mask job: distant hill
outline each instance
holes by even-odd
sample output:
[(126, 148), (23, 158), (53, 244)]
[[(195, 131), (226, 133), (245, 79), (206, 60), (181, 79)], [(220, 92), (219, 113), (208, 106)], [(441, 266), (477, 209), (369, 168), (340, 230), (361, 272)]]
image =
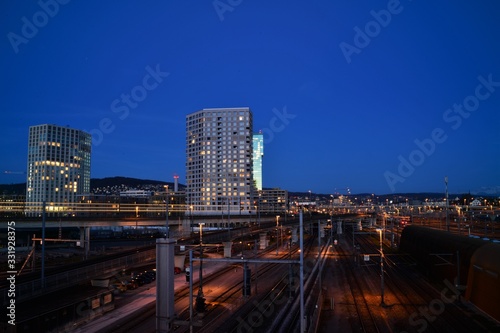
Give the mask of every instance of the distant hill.
[[(120, 191), (124, 191), (128, 189), (141, 189), (161, 191), (164, 187), (164, 185), (169, 185), (169, 189), (173, 190), (174, 186), (174, 182), (169, 182), (154, 180), (148, 180), (126, 177), (108, 177), (104, 178), (91, 178), (90, 184), (91, 192), (102, 194), (116, 194)], [(26, 191), (26, 183), (20, 183), (16, 184), (0, 184), (0, 195), (25, 195)], [(179, 190), (183, 190), (186, 186), (179, 183)]]
[[(174, 189), (174, 182), (169, 182), (154, 180), (147, 180), (125, 177), (107, 177), (109, 178), (96, 179), (98, 178), (91, 179), (90, 185), (92, 193), (97, 194), (106, 194), (104, 195), (118, 194), (123, 191), (131, 189), (144, 190), (154, 192), (164, 192), (165, 190), (164, 186), (168, 185), (170, 190)], [(183, 190), (185, 187), (183, 184), (179, 184), (179, 190)]]
[[(159, 192), (164, 190), (164, 185), (168, 185), (171, 191), (174, 187), (174, 183), (156, 180), (141, 179), (116, 176), (118, 177), (94, 178), (91, 179), (90, 184), (91, 192), (97, 194), (119, 194), (120, 191), (125, 191), (129, 189), (135, 189), (153, 191)], [(423, 193), (407, 193), (381, 194), (374, 194), (378, 198), (378, 202), (382, 202), (386, 200), (392, 200), (399, 203), (402, 198), (406, 198), (410, 200), (416, 200), (425, 201), (425, 199), (440, 199), (444, 198), (444, 193)], [(15, 184), (0, 184), (0, 195), (25, 195), (26, 189), (26, 183), (19, 183)], [(303, 198), (311, 196), (323, 200), (329, 200), (330, 194), (289, 191), (289, 198), (295, 198), (293, 197)], [(492, 197), (496, 197), (500, 196), (500, 186), (483, 188), (478, 191), (471, 193), (475, 196)], [(367, 193), (358, 193), (349, 195), (350, 197), (367, 198), (373, 194)], [(454, 194), (450, 193), (449, 196), (451, 200), (456, 197), (461, 197), (466, 194)], [(179, 190), (185, 190), (186, 186), (179, 183)]]
[(168, 183), (168, 182), (153, 180), (146, 180), (134, 178), (124, 177), (116, 176), (118, 177), (94, 178), (91, 179), (90, 184), (91, 189), (102, 187), (111, 186), (109, 187), (116, 186), (125, 185), (129, 187), (135, 187), (144, 185), (149, 184), (169, 185), (174, 183)]
[(15, 184), (0, 184), (0, 195), (24, 195), (26, 192), (26, 183), (19, 183)]

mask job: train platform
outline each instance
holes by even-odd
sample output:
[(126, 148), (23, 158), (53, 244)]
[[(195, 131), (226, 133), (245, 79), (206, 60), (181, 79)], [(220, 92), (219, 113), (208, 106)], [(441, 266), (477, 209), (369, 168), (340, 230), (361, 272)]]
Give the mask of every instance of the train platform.
[[(72, 331), (77, 333), (100, 332), (106, 332), (106, 328), (115, 323), (143, 312), (145, 308), (153, 304), (156, 300), (156, 281), (142, 286), (134, 291), (130, 291), (117, 295), (115, 299), (115, 309), (105, 314), (86, 323), (81, 324)], [(203, 262), (203, 276), (211, 274), (225, 267), (230, 264), (223, 262)], [(174, 276), (174, 290), (177, 291), (189, 284), (186, 280), (185, 272)], [(199, 280), (198, 267), (195, 261), (193, 265), (195, 273), (191, 275), (194, 287)], [(210, 257), (222, 257), (222, 255), (214, 254), (206, 254)]]

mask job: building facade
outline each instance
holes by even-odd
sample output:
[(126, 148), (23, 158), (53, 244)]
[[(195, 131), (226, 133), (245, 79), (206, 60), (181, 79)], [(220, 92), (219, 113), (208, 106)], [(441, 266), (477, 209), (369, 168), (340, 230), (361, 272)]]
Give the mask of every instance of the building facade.
[(187, 213), (197, 215), (243, 215), (254, 214), (253, 198), (254, 188), (252, 159), (253, 121), (251, 112), (249, 108), (223, 108), (219, 109), (204, 109), (186, 116), (186, 195)]
[(41, 215), (42, 202), (46, 202), (46, 210), (48, 214), (71, 213), (71, 204), (78, 202), (80, 196), (90, 192), (91, 143), (91, 135), (83, 131), (67, 127), (46, 124), (29, 127), (28, 148), (26, 202), (26, 215), (31, 216)]
[(253, 135), (253, 175), (255, 183), (256, 189), (261, 192), (262, 189), (262, 164), (264, 152), (264, 141), (262, 133), (258, 133)]
[(284, 213), (288, 211), (288, 191), (277, 188), (273, 189), (267, 189), (259, 191), (258, 205), (259, 212), (262, 214), (267, 214)]

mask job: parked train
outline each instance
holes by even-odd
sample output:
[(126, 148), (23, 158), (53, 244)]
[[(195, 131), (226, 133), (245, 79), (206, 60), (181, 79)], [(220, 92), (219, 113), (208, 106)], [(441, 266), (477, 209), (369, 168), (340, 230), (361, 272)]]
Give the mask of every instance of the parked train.
[(400, 251), (412, 255), (425, 274), (431, 278), (443, 282), (447, 280), (455, 285), (465, 287), (465, 299), (500, 322), (500, 243), (496, 243), (486, 240), (452, 234), (448, 232), (415, 225), (405, 227), (402, 233), (400, 244)]

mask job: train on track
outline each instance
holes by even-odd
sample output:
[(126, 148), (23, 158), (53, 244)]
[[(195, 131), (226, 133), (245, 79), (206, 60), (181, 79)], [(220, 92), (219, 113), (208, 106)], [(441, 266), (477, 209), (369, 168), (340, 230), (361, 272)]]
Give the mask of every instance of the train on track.
[(448, 232), (420, 226), (406, 226), (402, 233), (399, 248), (402, 253), (410, 254), (414, 258), (421, 269), (432, 279), (443, 282), (447, 281), (452, 283), (461, 291), (465, 290), (465, 299), (496, 320), (500, 322), (500, 244), (487, 240), (452, 234)]

